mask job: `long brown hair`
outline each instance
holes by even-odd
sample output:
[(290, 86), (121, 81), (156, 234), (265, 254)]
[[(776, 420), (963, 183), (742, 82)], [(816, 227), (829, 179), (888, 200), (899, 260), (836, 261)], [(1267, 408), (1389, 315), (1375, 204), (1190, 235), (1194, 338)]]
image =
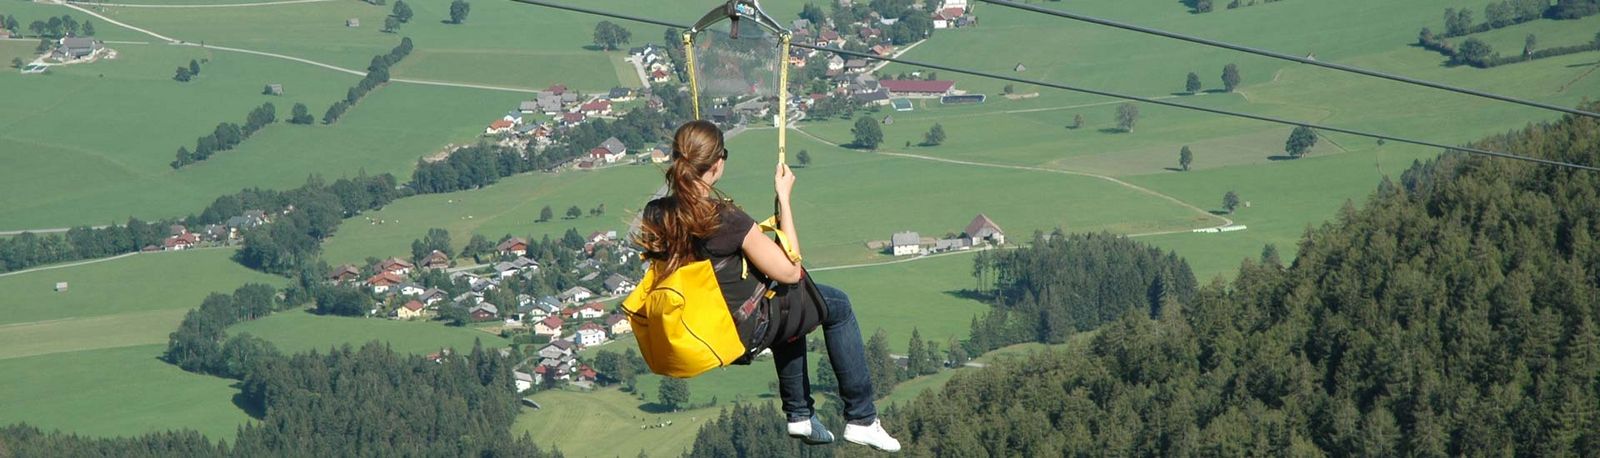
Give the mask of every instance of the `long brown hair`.
[(670, 192), (667, 196), (652, 201), (644, 208), (639, 234), (634, 241), (644, 249), (646, 258), (665, 263), (656, 275), (664, 277), (696, 259), (696, 241), (710, 237), (719, 227), (718, 211), (724, 203), (720, 194), (700, 178), (720, 160), (726, 157), (723, 134), (719, 128), (707, 121), (697, 120), (683, 125), (674, 133), (672, 163), (665, 175)]

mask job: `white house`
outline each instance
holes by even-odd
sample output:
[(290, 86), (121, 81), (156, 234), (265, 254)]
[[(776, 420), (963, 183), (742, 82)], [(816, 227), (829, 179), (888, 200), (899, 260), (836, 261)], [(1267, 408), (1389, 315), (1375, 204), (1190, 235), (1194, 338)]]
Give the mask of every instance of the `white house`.
[(595, 319), (605, 316), (604, 307), (602, 303), (597, 302), (588, 304), (577, 311), (578, 318), (583, 319)]
[(571, 288), (561, 293), (559, 297), (563, 302), (570, 303), (578, 303), (594, 297), (594, 293), (586, 288), (580, 286)]
[(600, 344), (606, 341), (606, 334), (603, 327), (594, 323), (586, 323), (576, 331), (576, 340), (578, 345), (586, 347)]
[(894, 233), (891, 238), (891, 244), (893, 255), (897, 256), (908, 255), (917, 255), (922, 253), (920, 242), (920, 236), (917, 232), (906, 231), (902, 232)]

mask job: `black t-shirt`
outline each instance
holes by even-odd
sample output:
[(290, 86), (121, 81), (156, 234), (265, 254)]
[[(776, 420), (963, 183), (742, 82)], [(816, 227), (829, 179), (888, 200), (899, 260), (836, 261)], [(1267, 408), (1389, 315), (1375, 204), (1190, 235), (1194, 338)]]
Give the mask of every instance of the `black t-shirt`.
[(701, 256), (712, 261), (721, 290), (730, 307), (740, 305), (753, 294), (760, 285), (767, 282), (767, 277), (752, 265), (746, 269), (742, 245), (744, 239), (755, 223), (754, 219), (730, 202), (721, 204), (718, 213), (719, 227), (713, 235), (697, 243), (697, 250)]

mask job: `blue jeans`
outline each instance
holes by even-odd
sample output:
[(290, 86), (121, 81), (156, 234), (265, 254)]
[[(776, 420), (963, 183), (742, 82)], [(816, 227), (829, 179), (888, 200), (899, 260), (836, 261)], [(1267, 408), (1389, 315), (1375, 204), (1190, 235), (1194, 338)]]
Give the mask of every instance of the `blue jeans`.
[[(844, 405), (844, 418), (848, 421), (869, 421), (876, 416), (873, 389), (865, 356), (864, 342), (848, 296), (842, 290), (818, 283), (817, 287), (828, 307), (827, 317), (821, 324), (829, 358), (839, 383), (839, 393)], [(783, 410), (791, 422), (808, 418), (814, 414), (808, 368), (806, 338), (772, 346)]]

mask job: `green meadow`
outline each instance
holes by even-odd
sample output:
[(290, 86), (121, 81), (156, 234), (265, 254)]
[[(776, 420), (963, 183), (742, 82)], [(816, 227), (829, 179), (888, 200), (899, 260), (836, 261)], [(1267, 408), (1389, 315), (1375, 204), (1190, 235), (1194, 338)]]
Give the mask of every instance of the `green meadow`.
[(177, 429), (194, 429), (214, 440), (232, 439), (238, 426), (250, 421), (249, 416), (232, 401), (238, 391), (233, 380), (189, 373), (158, 359), (167, 345), (160, 343), (81, 351), (17, 358), (0, 359), (0, 387), (0, 423), (26, 422), (49, 431), (57, 429), (90, 436), (127, 436)]
[[(1100, 179), (1040, 171), (982, 168), (863, 153), (817, 142), (800, 135), (789, 136), (791, 155), (806, 149), (813, 158), (812, 166), (798, 170), (795, 209), (803, 250), (817, 267), (885, 260), (890, 257), (866, 248), (867, 241), (887, 240), (894, 231), (913, 230), (935, 237), (958, 232), (978, 213), (984, 213), (1015, 235), (1060, 227), (1084, 231), (1145, 232), (1210, 226), (1214, 219), (1174, 204)], [(325, 244), (325, 258), (334, 263), (408, 254), (410, 243), (434, 226), (450, 230), (455, 243), (463, 246), (474, 232), (496, 240), (506, 234), (558, 237), (570, 227), (584, 234), (601, 229), (625, 230), (631, 216), (661, 184), (660, 168), (651, 165), (613, 167), (591, 172), (518, 175), (483, 189), (409, 198), (352, 220)], [(732, 160), (719, 187), (738, 201), (753, 217), (762, 218), (770, 212), (774, 130), (750, 130), (728, 142)], [(534, 223), (541, 208), (548, 205), (559, 215), (572, 204), (587, 209), (605, 203), (605, 216)]]
[[(245, 269), (228, 259), (233, 250), (205, 249), (166, 253), (142, 254), (101, 262), (0, 276), (0, 290), (7, 293), (0, 306), (6, 313), (0, 325), (0, 385), (0, 424), (25, 421), (46, 429), (59, 429), (95, 436), (123, 436), (181, 428), (195, 429), (215, 439), (232, 438), (235, 428), (249, 419), (231, 400), (237, 391), (232, 380), (188, 373), (159, 359), (165, 348), (168, 334), (210, 291), (227, 292), (247, 282), (281, 284), (284, 280)], [(63, 281), (70, 283), (68, 291), (54, 292), (54, 284)]]
[(228, 330), (230, 334), (248, 333), (274, 343), (279, 350), (287, 354), (311, 351), (325, 352), (329, 349), (347, 344), (356, 347), (372, 341), (382, 342), (396, 351), (417, 354), (436, 352), (445, 347), (467, 352), (477, 341), (487, 348), (505, 347), (510, 342), (495, 335), (464, 327), (449, 327), (437, 322), (399, 321), (383, 319), (319, 316), (300, 310), (288, 310), (264, 318), (235, 325)]
[[(417, 159), (452, 143), (472, 142), (484, 125), (521, 100), (515, 93), (393, 83), (373, 91), (335, 125), (292, 125), (284, 122), (295, 102), (305, 103), (318, 118), (331, 102), (339, 98), (358, 77), (264, 57), (171, 45), (115, 45), (122, 54), (114, 61), (60, 67), (45, 75), (0, 74), (0, 89), (17, 95), (0, 109), (0, 158), (17, 165), (0, 171), (9, 191), (0, 195), (1, 229), (24, 229), (121, 222), (131, 215), (143, 218), (175, 217), (197, 212), (215, 198), (248, 187), (293, 188), (317, 173), (328, 179), (360, 173), (393, 173), (407, 179)], [(174, 171), (168, 164), (179, 146), (193, 147), (195, 138), (209, 133), (219, 121), (242, 122), (246, 111), (265, 102), (274, 103), (279, 120), (231, 151), (219, 152), (209, 160)], [(200, 77), (188, 84), (170, 80), (174, 68), (193, 59), (207, 59)], [(282, 97), (260, 95), (264, 84), (283, 83), (287, 94)]]

